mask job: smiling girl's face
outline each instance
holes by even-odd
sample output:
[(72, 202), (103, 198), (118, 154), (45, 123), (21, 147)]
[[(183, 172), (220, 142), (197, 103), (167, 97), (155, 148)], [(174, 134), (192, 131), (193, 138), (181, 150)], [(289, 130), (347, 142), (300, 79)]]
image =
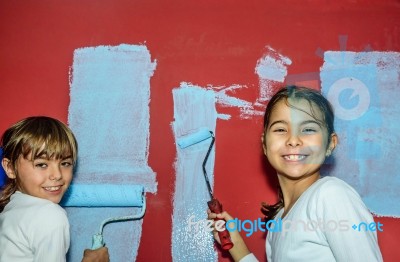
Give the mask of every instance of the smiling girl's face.
[(33, 160), (25, 159), (22, 155), (18, 160), (17, 167), (18, 173), (16, 177), (18, 188), (23, 193), (48, 200), (54, 203), (58, 204), (71, 183), (73, 171), (73, 162), (71, 157), (62, 158), (62, 159), (49, 158), (45, 156), (37, 158)]
[(54, 158), (48, 158), (45, 154), (38, 157), (32, 158), (32, 152), (26, 158), (22, 155), (20, 155), (17, 161), (16, 170), (14, 170), (8, 159), (4, 158), (3, 161), (3, 167), (5, 168), (8, 178), (16, 180), (17, 189), (23, 193), (36, 197), (49, 200), (54, 203), (59, 203), (70, 184), (72, 179), (73, 169), (73, 162), (72, 157), (68, 156), (58, 159)]
[(336, 144), (336, 138), (333, 133), (328, 146), (328, 133), (323, 116), (318, 107), (310, 103), (304, 99), (293, 99), (289, 98), (288, 101), (282, 100), (276, 103), (271, 113), (269, 121), (265, 127), (263, 138), (263, 142), (264, 152), (272, 166), (274, 167), (278, 174), (290, 179), (296, 180), (311, 176), (319, 176), (319, 170), (331, 148), (332, 150)]

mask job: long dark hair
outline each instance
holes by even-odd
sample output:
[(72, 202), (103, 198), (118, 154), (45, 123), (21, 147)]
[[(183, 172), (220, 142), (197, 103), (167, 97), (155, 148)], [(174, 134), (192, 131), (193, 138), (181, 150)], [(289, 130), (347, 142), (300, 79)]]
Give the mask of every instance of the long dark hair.
[[(265, 111), (264, 120), (264, 133), (265, 133), (269, 123), (272, 112), (274, 108), (279, 101), (284, 100), (287, 106), (301, 110), (290, 104), (288, 98), (295, 99), (302, 99), (306, 100), (310, 104), (311, 112), (311, 116), (323, 126), (327, 127), (328, 137), (328, 146), (331, 138), (330, 134), (334, 134), (334, 115), (332, 107), (328, 100), (323, 96), (320, 92), (310, 88), (305, 87), (301, 87), (292, 85), (292, 86), (283, 87), (272, 97), (267, 106)], [(265, 215), (266, 221), (272, 220), (283, 207), (284, 203), (283, 194), (281, 189), (279, 185), (278, 190), (278, 202), (274, 204), (270, 205), (266, 203), (262, 203), (261, 212)], [(322, 113), (323, 119), (319, 119), (316, 115), (313, 110), (315, 105), (320, 111)]]

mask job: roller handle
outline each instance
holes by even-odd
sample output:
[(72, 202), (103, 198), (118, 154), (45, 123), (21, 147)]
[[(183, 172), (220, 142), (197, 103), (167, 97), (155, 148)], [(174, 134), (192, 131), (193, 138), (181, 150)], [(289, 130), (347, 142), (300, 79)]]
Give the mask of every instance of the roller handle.
[(93, 234), (92, 241), (92, 245), (91, 249), (94, 250), (98, 249), (104, 246), (105, 245), (104, 243), (102, 234), (95, 234), (94, 236)]
[[(226, 229), (222, 231), (218, 231), (219, 239), (220, 237), (221, 246), (223, 250), (230, 250), (233, 246), (234, 244), (232, 243), (230, 235), (227, 229)], [(208, 205), (210, 210), (214, 213), (219, 214), (223, 212), (221, 203), (216, 199), (214, 198), (210, 201), (208, 201)], [(222, 220), (224, 219), (217, 218), (214, 220)]]

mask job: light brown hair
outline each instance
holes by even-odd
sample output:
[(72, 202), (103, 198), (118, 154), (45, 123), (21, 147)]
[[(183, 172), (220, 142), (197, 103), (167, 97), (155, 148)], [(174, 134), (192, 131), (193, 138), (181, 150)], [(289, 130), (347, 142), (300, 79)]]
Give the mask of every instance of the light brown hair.
[[(17, 161), (21, 155), (26, 159), (30, 155), (31, 160), (45, 156), (49, 159), (61, 159), (70, 156), (75, 164), (77, 159), (77, 152), (78, 148), (76, 139), (71, 130), (65, 124), (58, 120), (50, 117), (42, 116), (35, 116), (26, 118), (16, 123), (6, 130), (1, 138), (0, 143), (3, 150), (3, 157), (9, 160), (9, 164), (18, 177)], [(10, 201), (10, 197), (17, 189), (16, 179), (7, 178), (6, 182), (1, 190), (0, 201), (0, 213), (4, 209), (5, 205)]]

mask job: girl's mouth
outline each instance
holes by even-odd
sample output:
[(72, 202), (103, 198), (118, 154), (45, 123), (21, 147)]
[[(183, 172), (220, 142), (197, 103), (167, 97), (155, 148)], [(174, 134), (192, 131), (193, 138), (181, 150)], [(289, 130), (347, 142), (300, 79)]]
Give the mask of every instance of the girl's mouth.
[(307, 156), (308, 155), (295, 154), (291, 154), (289, 155), (285, 155), (282, 157), (286, 160), (291, 161), (300, 161), (304, 160)]
[(50, 187), (44, 187), (45, 190), (48, 191), (52, 192), (57, 191), (61, 189), (61, 186), (54, 186)]

